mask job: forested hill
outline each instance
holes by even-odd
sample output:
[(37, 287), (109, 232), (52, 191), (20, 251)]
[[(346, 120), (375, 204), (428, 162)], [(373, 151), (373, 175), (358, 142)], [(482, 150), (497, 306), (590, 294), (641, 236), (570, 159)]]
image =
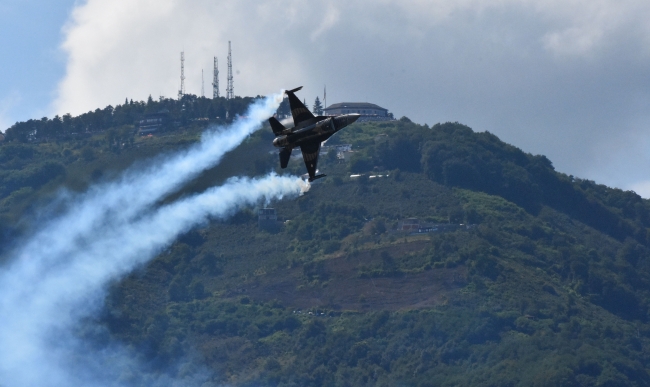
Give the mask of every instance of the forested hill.
[(352, 167), (356, 173), (375, 165), (388, 169), (398, 168), (404, 171), (422, 173), (435, 182), (446, 186), (463, 188), (499, 196), (518, 205), (534, 216), (544, 207), (548, 206), (620, 240), (630, 236), (646, 246), (650, 241), (647, 229), (650, 225), (648, 202), (633, 192), (607, 188), (592, 181), (579, 179), (555, 172), (551, 162), (545, 156), (526, 154), (517, 148), (502, 142), (489, 132), (475, 133), (468, 127), (457, 123), (438, 124), (428, 129), (404, 122), (400, 123), (383, 131), (391, 139), (373, 147), (365, 147), (365, 159), (360, 158)]
[[(476, 132), (458, 122), (423, 126), (403, 118), (396, 122), (356, 123), (332, 138), (318, 165), (326, 175), (302, 198), (272, 203), (281, 221), (269, 229), (260, 229), (254, 209), (242, 211), (227, 222), (214, 222), (184, 235), (144, 269), (113, 286), (100, 321), (115, 338), (133, 345), (151, 365), (150, 372), (189, 369), (176, 363), (190, 354), (214, 372), (213, 383), (230, 385), (309, 386), (407, 385), (412, 386), (646, 386), (650, 384), (650, 236), (650, 202), (634, 194), (556, 172), (547, 157), (528, 154), (486, 132)], [(105, 132), (86, 137), (21, 143), (18, 138), (0, 145), (0, 213), (5, 245), (29, 228), (30, 214), (62, 186), (81, 191), (95, 182), (109, 180), (137, 160), (187, 146), (196, 140), (207, 122), (191, 121), (160, 135), (117, 142)], [(302, 159), (291, 160), (288, 171), (279, 171), (277, 154), (270, 154), (272, 134), (268, 127), (254, 135), (216, 167), (201, 176), (176, 195), (199, 192), (234, 175), (258, 175), (273, 171), (304, 174)], [(418, 221), (420, 233), (398, 230), (408, 218)], [(352, 152), (336, 153), (336, 144), (352, 144)]]

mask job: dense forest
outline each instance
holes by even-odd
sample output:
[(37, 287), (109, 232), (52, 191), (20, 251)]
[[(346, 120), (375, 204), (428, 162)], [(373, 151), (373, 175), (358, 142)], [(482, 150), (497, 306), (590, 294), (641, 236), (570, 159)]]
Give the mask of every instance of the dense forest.
[[(545, 156), (528, 154), (486, 132), (476, 132), (459, 122), (419, 126), (405, 117), (396, 122), (356, 123), (334, 136), (327, 145), (350, 143), (353, 150), (342, 159), (333, 150), (321, 156), (319, 168), (329, 176), (315, 184), (306, 196), (272, 204), (281, 220), (273, 230), (259, 228), (254, 208), (242, 211), (227, 221), (214, 221), (184, 235), (142, 270), (113, 285), (99, 321), (113, 337), (134, 347), (151, 366), (150, 372), (183, 372), (178, 360), (191, 358), (211, 370), (214, 385), (267, 386), (645, 386), (650, 385), (650, 229), (650, 203), (636, 194), (557, 172)], [(30, 229), (30, 220), (61, 186), (79, 192), (96, 182), (109, 180), (137, 161), (183, 148), (198, 140), (209, 121), (192, 121), (191, 117), (220, 116), (220, 110), (205, 113), (212, 105), (197, 98), (177, 128), (152, 138), (141, 138), (128, 131), (126, 141), (115, 141), (115, 132), (145, 112), (180, 108), (157, 102), (127, 104), (112, 108), (111, 119), (90, 127), (105, 130), (79, 139), (73, 136), (29, 142), (18, 123), (7, 132), (8, 141), (0, 146), (0, 231), (5, 252), (16, 238)], [(270, 172), (304, 174), (302, 160), (291, 160), (288, 170), (280, 171), (276, 154), (271, 154), (272, 132), (266, 127), (228, 155), (220, 165), (204, 173), (175, 196), (202, 191), (234, 175), (258, 175)], [(454, 225), (416, 234), (396, 230), (405, 218), (416, 218), (424, 223)], [(67, 118), (69, 132), (73, 121), (89, 127), (81, 117)], [(130, 119), (115, 119), (122, 114), (133, 108)]]

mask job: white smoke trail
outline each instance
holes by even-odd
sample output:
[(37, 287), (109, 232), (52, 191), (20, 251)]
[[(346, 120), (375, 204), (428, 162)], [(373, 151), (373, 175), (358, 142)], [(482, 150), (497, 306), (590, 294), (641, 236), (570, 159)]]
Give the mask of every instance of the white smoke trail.
[[(113, 376), (125, 367), (132, 367), (129, 358), (119, 351), (106, 355), (89, 352), (72, 332), (82, 318), (89, 316), (101, 306), (107, 285), (149, 260), (182, 233), (211, 216), (224, 218), (243, 205), (299, 193), (309, 188), (301, 179), (273, 176), (254, 180), (238, 178), (228, 180), (224, 185), (156, 209), (157, 202), (205, 169), (215, 165), (226, 152), (237, 145), (249, 134), (260, 126), (259, 121), (271, 115), (279, 103), (279, 96), (272, 96), (252, 106), (246, 119), (240, 120), (227, 130), (214, 130), (204, 135), (201, 144), (140, 170), (131, 169), (118, 181), (92, 188), (86, 194), (77, 196), (75, 203), (67, 212), (48, 223), (12, 255), (11, 263), (0, 271), (0, 387), (28, 386), (124, 385), (103, 377), (108, 374)], [(99, 364), (110, 359), (115, 367)], [(73, 364), (80, 360), (84, 365)]]
[[(100, 300), (106, 285), (151, 259), (178, 236), (209, 217), (226, 217), (241, 206), (288, 195), (296, 195), (308, 188), (301, 178), (270, 175), (262, 179), (253, 180), (240, 178), (231, 179), (222, 186), (160, 208), (131, 222), (105, 223), (96, 239), (84, 246), (65, 249), (69, 255), (61, 256), (31, 256), (29, 260), (21, 260), (0, 276), (0, 315), (4, 316), (0, 324), (0, 340), (4, 347), (0, 355), (0, 379), (5, 386), (58, 386), (75, 385), (88, 380), (79, 380), (79, 370), (69, 364), (69, 358), (78, 358), (81, 346), (70, 336), (70, 331), (78, 321), (94, 310), (87, 305)], [(48, 266), (48, 272), (31, 270), (30, 266)], [(57, 335), (56, 343), (51, 343), (53, 334)], [(58, 233), (65, 240), (65, 229)], [(93, 382), (102, 384), (101, 379)]]
[[(95, 229), (108, 219), (127, 221), (144, 209), (180, 187), (203, 171), (217, 164), (225, 154), (236, 147), (249, 135), (261, 127), (260, 122), (275, 113), (282, 99), (282, 92), (257, 101), (251, 105), (244, 118), (239, 119), (227, 128), (215, 128), (204, 133), (200, 143), (167, 159), (152, 163), (146, 168), (131, 168), (116, 182), (92, 187), (85, 197), (82, 205), (75, 205), (64, 215), (50, 223), (28, 242), (21, 252), (23, 259), (32, 256), (54, 256), (65, 253), (66, 249), (74, 248), (87, 242), (86, 237), (96, 237)], [(66, 238), (62, 240), (56, 231), (63, 228), (67, 230)], [(70, 244), (67, 239), (75, 239), (78, 245)], [(38, 266), (33, 269), (41, 269), (46, 267)]]

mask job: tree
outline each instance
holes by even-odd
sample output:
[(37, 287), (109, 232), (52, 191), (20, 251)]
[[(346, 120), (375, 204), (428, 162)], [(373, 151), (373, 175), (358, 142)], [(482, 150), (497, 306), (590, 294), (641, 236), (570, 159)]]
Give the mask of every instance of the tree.
[(317, 115), (322, 115), (323, 113), (323, 108), (320, 101), (318, 96), (317, 96), (314, 103), (313, 108), (313, 113)]
[(291, 113), (290, 106), (288, 98), (284, 98), (279, 107), (278, 108), (277, 113), (278, 117), (283, 118), (289, 116)]
[(65, 133), (71, 133), (73, 130), (73, 118), (70, 113), (67, 113), (62, 116), (63, 129)]

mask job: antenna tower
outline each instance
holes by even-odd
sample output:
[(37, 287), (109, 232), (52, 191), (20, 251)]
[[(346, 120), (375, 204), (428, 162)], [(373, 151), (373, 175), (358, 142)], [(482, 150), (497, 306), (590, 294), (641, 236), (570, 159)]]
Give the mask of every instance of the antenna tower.
[(218, 61), (217, 57), (214, 57), (213, 81), (212, 85), (213, 87), (213, 99), (219, 98), (219, 81), (218, 77), (219, 73), (218, 68)]
[(185, 93), (185, 87), (184, 82), (185, 78), (184, 73), (184, 52), (185, 51), (181, 52), (181, 83), (180, 88), (178, 93), (178, 97), (179, 101), (182, 98)]
[(205, 97), (204, 84), (204, 73), (202, 68), (202, 80), (201, 93), (201, 97)]
[(228, 52), (227, 67), (228, 65), (227, 87), (227, 94), (226, 98), (229, 99), (233, 99), (234, 97), (233, 77), (232, 70), (232, 60), (231, 47), (231, 43), (229, 40), (228, 45), (229, 47)]

